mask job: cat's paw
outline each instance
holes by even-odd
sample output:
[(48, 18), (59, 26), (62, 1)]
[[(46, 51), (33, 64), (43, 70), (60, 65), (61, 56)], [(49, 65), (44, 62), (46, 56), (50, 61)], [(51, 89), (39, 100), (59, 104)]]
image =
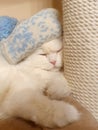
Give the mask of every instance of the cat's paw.
[(55, 100), (63, 99), (71, 94), (71, 91), (69, 87), (65, 87), (58, 86), (54, 87), (49, 87), (45, 92), (48, 97), (52, 99), (57, 99)]
[(59, 103), (55, 105), (55, 108), (54, 115), (51, 120), (54, 124), (54, 126), (61, 127), (62, 127), (68, 124), (78, 120), (80, 116), (80, 114), (75, 107), (69, 104), (65, 104), (64, 102), (59, 102)]
[(67, 81), (64, 77), (62, 73), (54, 73), (56, 74), (52, 76), (54, 76), (49, 83), (49, 84), (45, 91), (45, 94), (52, 99), (58, 99), (56, 100), (60, 99), (64, 99), (65, 97), (70, 95), (71, 94), (71, 90), (69, 86), (68, 85)]

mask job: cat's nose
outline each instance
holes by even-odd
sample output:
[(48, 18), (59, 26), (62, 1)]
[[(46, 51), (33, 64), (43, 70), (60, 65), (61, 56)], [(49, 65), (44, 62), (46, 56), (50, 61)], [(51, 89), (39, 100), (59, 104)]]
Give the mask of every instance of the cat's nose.
[(49, 62), (54, 65), (56, 64), (56, 61), (54, 60)]

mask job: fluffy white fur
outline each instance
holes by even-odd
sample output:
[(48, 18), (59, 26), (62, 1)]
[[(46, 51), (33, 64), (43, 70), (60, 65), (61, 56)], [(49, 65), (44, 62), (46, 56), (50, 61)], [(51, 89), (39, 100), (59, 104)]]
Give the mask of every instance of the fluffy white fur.
[(70, 91), (65, 78), (64, 78), (63, 74), (60, 70), (62, 66), (62, 43), (61, 39), (55, 39), (55, 40), (48, 42), (44, 44), (40, 47), (30, 56), (27, 59), (16, 65), (11, 65), (6, 62), (3, 58), (1, 54), (0, 55), (0, 118), (17, 117), (17, 116), (26, 119), (33, 121), (38, 124), (48, 127), (52, 127), (57, 126), (61, 127), (66, 125), (67, 124), (76, 120), (79, 118), (79, 114), (75, 107), (60, 100), (57, 100), (63, 98), (70, 93)]

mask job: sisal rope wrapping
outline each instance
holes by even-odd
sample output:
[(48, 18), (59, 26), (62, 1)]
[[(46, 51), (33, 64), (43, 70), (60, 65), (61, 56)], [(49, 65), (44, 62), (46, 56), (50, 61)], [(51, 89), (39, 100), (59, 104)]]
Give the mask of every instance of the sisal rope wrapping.
[(73, 96), (93, 114), (98, 121), (98, 0), (63, 0), (63, 18), (64, 38), (64, 70), (65, 76), (67, 79), (72, 90), (73, 94)]

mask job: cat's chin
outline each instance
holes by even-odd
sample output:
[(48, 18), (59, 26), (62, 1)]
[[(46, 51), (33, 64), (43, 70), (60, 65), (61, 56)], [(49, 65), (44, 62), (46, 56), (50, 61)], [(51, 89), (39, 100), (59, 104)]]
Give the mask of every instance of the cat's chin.
[(46, 69), (45, 68), (42, 70), (49, 71), (56, 72), (61, 70), (61, 67), (55, 67)]
[(61, 68), (55, 68), (51, 70), (54, 72), (56, 72), (61, 70)]

